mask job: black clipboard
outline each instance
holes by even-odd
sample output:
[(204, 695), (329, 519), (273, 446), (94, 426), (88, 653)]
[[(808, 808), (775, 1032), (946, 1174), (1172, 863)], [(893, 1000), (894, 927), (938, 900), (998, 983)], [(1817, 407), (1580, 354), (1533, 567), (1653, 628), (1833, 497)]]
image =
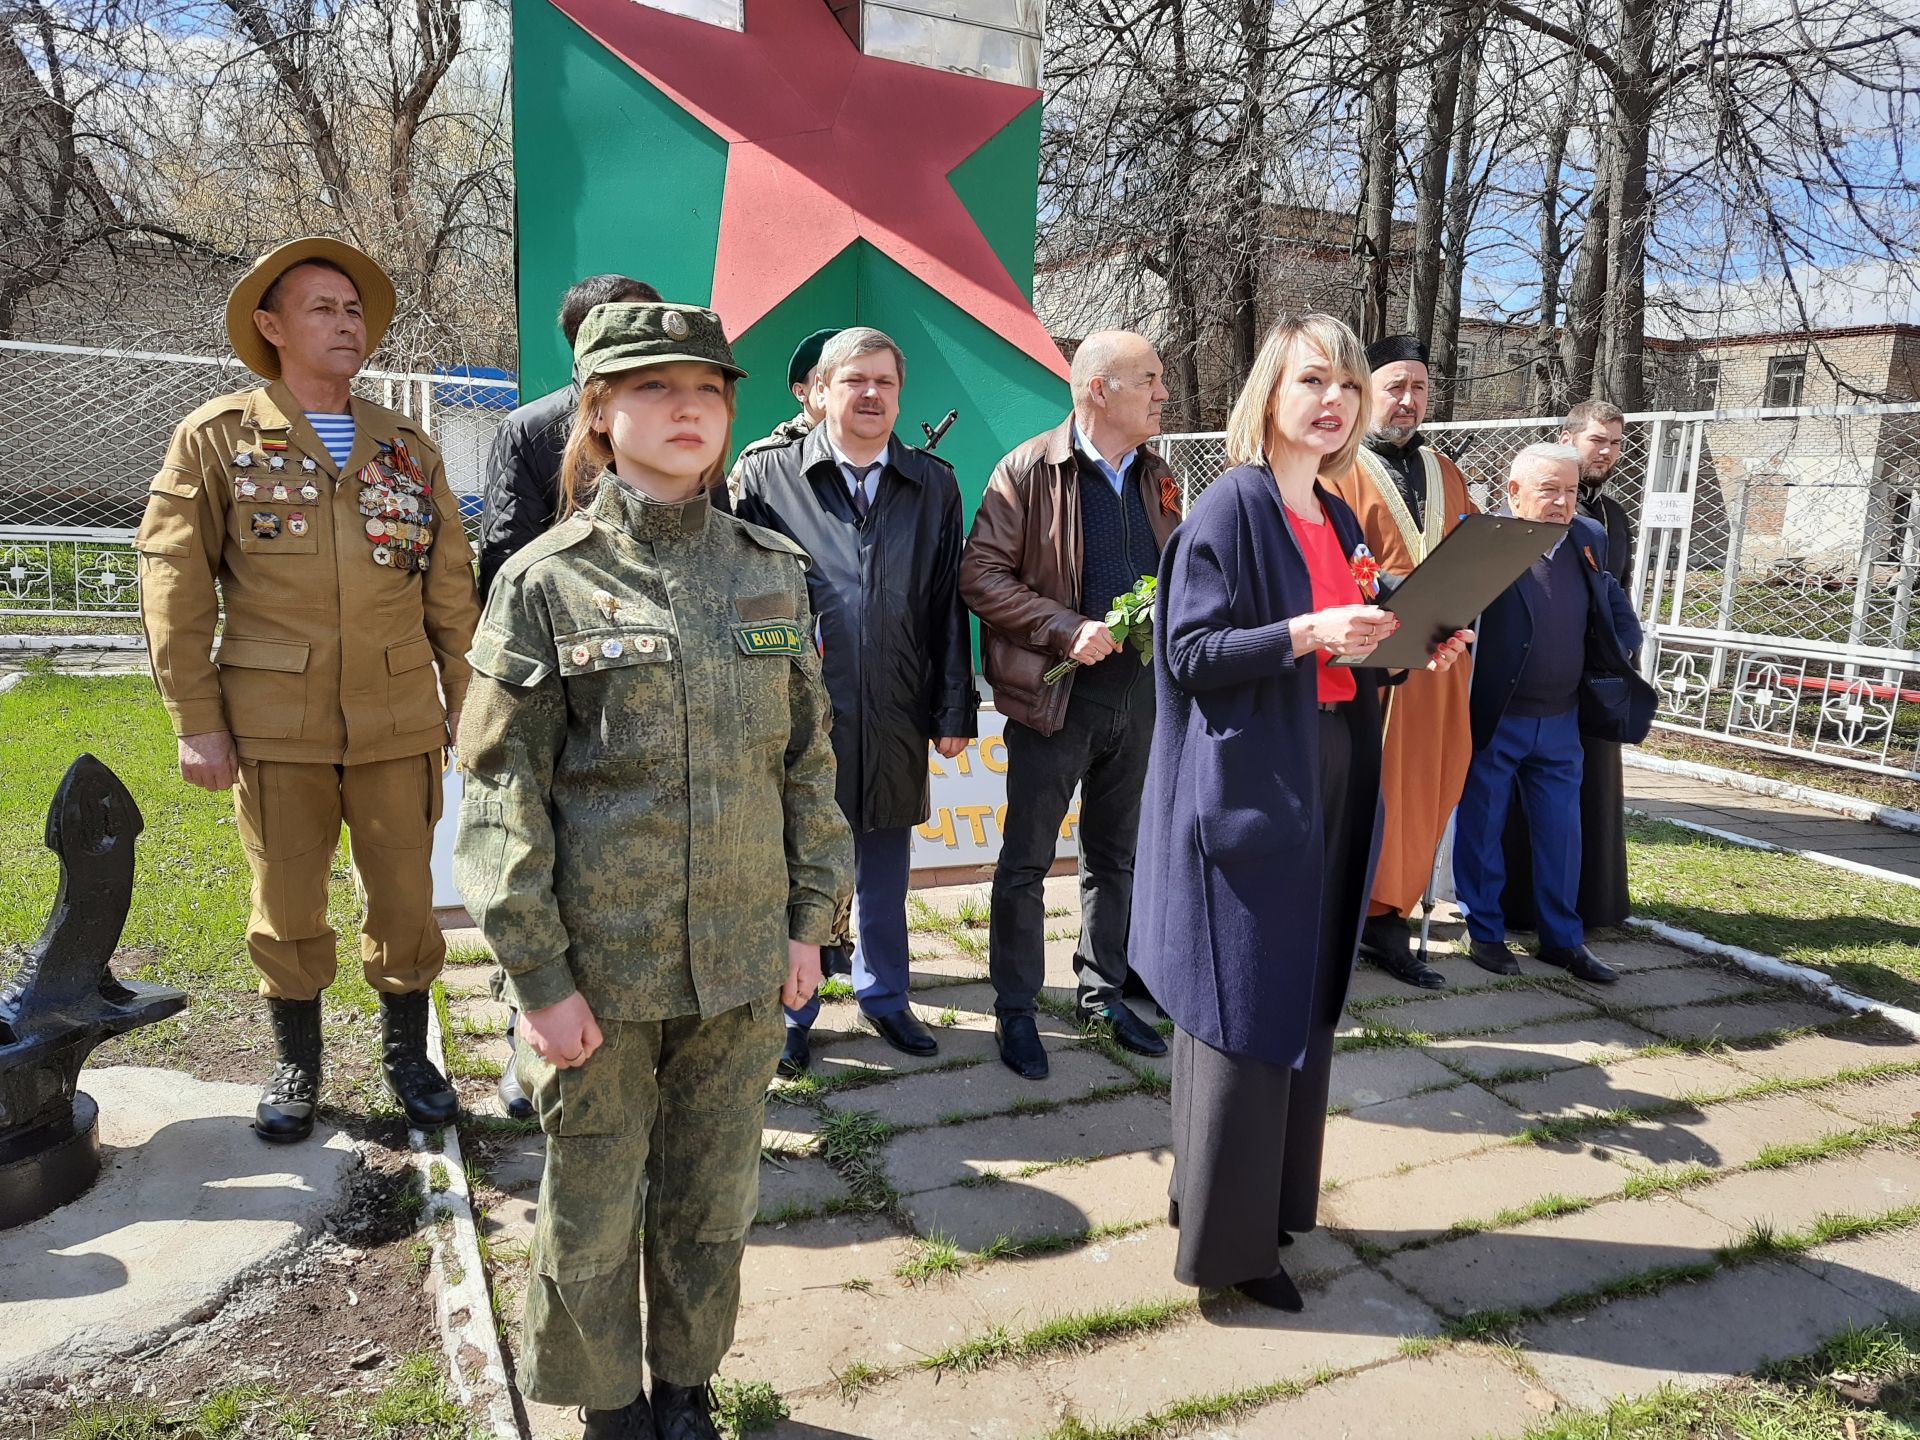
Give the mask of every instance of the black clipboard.
[(1503, 515), (1472, 514), (1465, 517), (1415, 569), (1378, 604), (1401, 618), (1400, 629), (1369, 653), (1329, 659), (1332, 666), (1424, 669), (1435, 647), (1456, 631), (1471, 627), (1481, 612), (1569, 532), (1570, 526)]

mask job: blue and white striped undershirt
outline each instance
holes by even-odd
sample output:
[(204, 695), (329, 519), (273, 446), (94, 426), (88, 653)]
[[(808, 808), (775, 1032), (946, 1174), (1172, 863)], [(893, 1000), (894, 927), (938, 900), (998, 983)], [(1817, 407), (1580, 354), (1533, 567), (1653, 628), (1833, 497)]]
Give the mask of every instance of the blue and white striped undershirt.
[(304, 412), (337, 468), (344, 468), (352, 450), (355, 438), (355, 423), (351, 413), (335, 414), (316, 412)]

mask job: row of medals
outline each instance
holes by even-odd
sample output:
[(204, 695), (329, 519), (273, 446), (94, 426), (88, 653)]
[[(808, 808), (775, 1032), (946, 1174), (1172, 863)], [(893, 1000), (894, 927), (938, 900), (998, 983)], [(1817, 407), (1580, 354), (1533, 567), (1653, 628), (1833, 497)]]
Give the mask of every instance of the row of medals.
[[(234, 465), (243, 471), (233, 482), (236, 495), (240, 500), (255, 500), (264, 491), (273, 502), (288, 503), (294, 495), (288, 480), (279, 474), (286, 469), (286, 456), (272, 453), (264, 459), (264, 468), (269, 473), (256, 480), (251, 473), (256, 458), (248, 451), (239, 451), (233, 458)], [(270, 540), (278, 537), (281, 522), (278, 514), (270, 511), (254, 511), (251, 516), (251, 531), (257, 538)], [(317, 469), (316, 461), (302, 457), (301, 468), (306, 474), (297, 491), (300, 500), (310, 503), (318, 501), (321, 493), (313, 476)], [(300, 536), (308, 532), (309, 522), (304, 512), (294, 511), (288, 515), (286, 525), (290, 535)]]
[(360, 473), (362, 488), (359, 504), (376, 563), (414, 574), (429, 568), (429, 552), (433, 539), (429, 484), (404, 443), (397, 438), (390, 444), (382, 441), (383, 456), (368, 463)]

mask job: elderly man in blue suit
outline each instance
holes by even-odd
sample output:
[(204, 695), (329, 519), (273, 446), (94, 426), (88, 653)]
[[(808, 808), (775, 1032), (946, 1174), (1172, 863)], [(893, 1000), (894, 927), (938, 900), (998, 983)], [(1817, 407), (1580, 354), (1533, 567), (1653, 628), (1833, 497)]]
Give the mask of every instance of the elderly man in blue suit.
[(1577, 906), (1582, 858), (1580, 812), (1584, 732), (1618, 740), (1642, 740), (1652, 717), (1653, 695), (1627, 658), (1641, 643), (1641, 630), (1630, 604), (1609, 570), (1607, 531), (1578, 512), (1580, 456), (1570, 445), (1535, 444), (1520, 452), (1509, 469), (1508, 507), (1519, 518), (1569, 525), (1567, 534), (1481, 616), (1470, 704), (1474, 751), (1456, 818), (1455, 881), (1468, 926), (1471, 960), (1497, 975), (1519, 974), (1519, 963), (1507, 945), (1501, 894), (1506, 879), (1502, 834), (1516, 791), (1530, 827), (1540, 960), (1593, 984), (1613, 983), (1618, 974), (1589, 951)]

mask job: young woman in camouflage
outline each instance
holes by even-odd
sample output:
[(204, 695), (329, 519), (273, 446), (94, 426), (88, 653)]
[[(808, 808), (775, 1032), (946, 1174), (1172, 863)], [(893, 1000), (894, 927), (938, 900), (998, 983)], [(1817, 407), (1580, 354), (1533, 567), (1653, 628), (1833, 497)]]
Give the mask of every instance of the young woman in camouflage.
[(819, 983), (819, 945), (832, 939), (851, 890), (852, 839), (835, 799), (829, 719), (798, 546), (714, 509), (739, 375), (716, 314), (698, 307), (636, 303), (597, 306), (581, 326), (574, 355), (583, 390), (562, 470), (563, 519), (501, 569), (475, 640), (462, 749), (467, 778), (456, 857), (463, 897), (510, 978), (521, 1009), (518, 1071), (548, 1141), (519, 1357), (521, 1391), (534, 1401), (582, 1406), (588, 1440), (717, 1440), (708, 1383), (733, 1340), (744, 1238), (755, 1213), (764, 1097), (782, 1047), (782, 1006), (805, 1003)]

